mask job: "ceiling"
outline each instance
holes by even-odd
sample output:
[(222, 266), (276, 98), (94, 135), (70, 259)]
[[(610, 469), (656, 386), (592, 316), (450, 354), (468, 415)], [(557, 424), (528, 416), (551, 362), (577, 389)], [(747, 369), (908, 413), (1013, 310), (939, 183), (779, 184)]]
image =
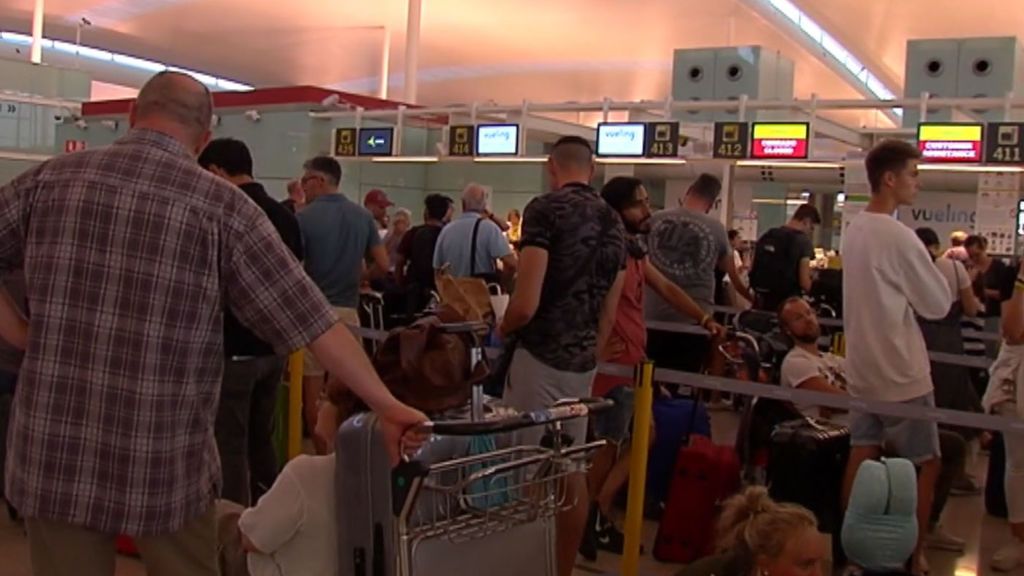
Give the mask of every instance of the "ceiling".
[[(672, 49), (757, 44), (782, 51), (796, 61), (796, 93), (797, 97), (854, 98), (860, 94), (780, 27), (750, 7), (760, 0), (488, 0), (423, 0), (420, 64), (419, 104), (445, 104), (470, 102), (575, 101), (610, 99), (664, 99), (669, 91)], [(83, 31), (83, 44), (161, 61), (258, 86), (308, 84), (366, 92), (376, 91), (386, 28), (390, 30), (391, 96), (402, 97), (406, 0), (70, 0), (47, 0), (46, 36), (73, 41), (77, 19), (87, 16), (94, 24)], [(881, 77), (893, 80), (896, 93), (902, 89), (905, 43), (908, 38), (1013, 35), (1024, 27), (1024, 8), (1006, 9), (1014, 1), (992, 0), (792, 0)], [(0, 29), (28, 32), (34, 0), (5, 0), (0, 7)], [(881, 123), (879, 115), (858, 117), (863, 124)]]

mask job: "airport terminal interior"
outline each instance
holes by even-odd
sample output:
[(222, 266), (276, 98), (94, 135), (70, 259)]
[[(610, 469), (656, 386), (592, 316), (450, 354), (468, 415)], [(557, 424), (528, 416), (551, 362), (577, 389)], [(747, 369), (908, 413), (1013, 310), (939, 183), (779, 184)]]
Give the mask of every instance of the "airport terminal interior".
[(0, 435), (6, 447), (0, 457), (0, 575), (212, 574), (261, 576), (608, 575), (639, 576), (1024, 575), (1024, 493), (1024, 303), (1024, 35), (1024, 7), (1016, 0), (485, 0), (3, 0), (0, 4)]

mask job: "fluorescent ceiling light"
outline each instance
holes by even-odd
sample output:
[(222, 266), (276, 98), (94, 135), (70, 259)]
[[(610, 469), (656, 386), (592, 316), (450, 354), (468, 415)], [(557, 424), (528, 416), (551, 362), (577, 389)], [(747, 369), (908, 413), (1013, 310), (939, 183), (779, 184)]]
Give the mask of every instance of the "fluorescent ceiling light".
[(154, 72), (163, 72), (167, 67), (163, 64), (148, 60), (120, 54), (114, 54), (113, 57), (114, 62), (123, 66), (131, 67)]
[(1024, 172), (1024, 168), (1016, 166), (997, 166), (973, 165), (942, 164), (940, 163), (931, 163), (927, 164), (919, 164), (918, 168), (922, 171), (970, 172), (977, 173), (1020, 173)]
[[(28, 35), (10, 32), (0, 32), (0, 39), (1, 39), (9, 43), (24, 45), (31, 45), (32, 41), (32, 37)], [(50, 41), (46, 40), (44, 44)]]
[(736, 166), (743, 167), (789, 168), (812, 169), (839, 169), (843, 165), (833, 162), (820, 162), (808, 161), (804, 162), (796, 161), (786, 161), (742, 160), (736, 162)]
[(509, 156), (507, 157), (480, 157), (474, 158), (474, 162), (483, 163), (543, 163), (547, 162), (548, 158), (547, 156), (528, 157), (529, 156)]
[(370, 161), (377, 163), (435, 163), (439, 161), (439, 157), (435, 156), (396, 156), (392, 157), (373, 157)]
[(676, 158), (599, 158), (595, 161), (599, 164), (624, 165), (683, 165), (687, 163), (686, 159)]
[[(119, 66), (152, 72), (160, 72), (166, 70), (172, 70), (188, 74), (206, 85), (229, 91), (246, 91), (253, 90), (253, 86), (231, 80), (220, 78), (204, 73), (171, 66), (166, 64), (129, 55), (110, 52), (106, 50), (84, 45), (79, 45), (63, 41), (52, 40), (43, 38), (40, 42), (44, 50), (53, 50), (76, 56), (114, 64)], [(0, 42), (22, 46), (32, 44), (31, 36), (19, 33), (6, 31), (0, 31)]]
[[(769, 5), (792, 23), (797, 30), (823, 49), (823, 52), (840, 64), (873, 95), (882, 100), (891, 100), (896, 98), (894, 92), (888, 87), (847, 49), (836, 39), (827, 33), (822, 27), (791, 0), (761, 0)], [(903, 111), (898, 108), (891, 111), (897, 116), (902, 117)]]

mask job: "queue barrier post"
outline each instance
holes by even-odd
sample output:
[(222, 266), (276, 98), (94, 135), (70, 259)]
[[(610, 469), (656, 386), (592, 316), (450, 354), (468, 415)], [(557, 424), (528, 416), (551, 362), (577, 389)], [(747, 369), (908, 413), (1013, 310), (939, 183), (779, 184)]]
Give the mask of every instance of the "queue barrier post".
[(304, 364), (303, 351), (299, 350), (291, 354), (289, 358), (289, 391), (287, 420), (287, 455), (289, 461), (302, 454), (302, 438), (303, 368)]
[(624, 576), (638, 576), (643, 522), (647, 462), (652, 416), (654, 363), (648, 360), (636, 366), (635, 372), (635, 401), (632, 440), (633, 449), (630, 456), (630, 478), (626, 516), (624, 524), (625, 536), (622, 572)]

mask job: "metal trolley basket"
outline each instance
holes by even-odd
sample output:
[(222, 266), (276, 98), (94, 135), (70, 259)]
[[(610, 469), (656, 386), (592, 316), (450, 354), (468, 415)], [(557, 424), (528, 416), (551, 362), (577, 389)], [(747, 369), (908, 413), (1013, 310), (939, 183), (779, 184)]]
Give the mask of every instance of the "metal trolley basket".
[[(518, 414), (496, 414), (483, 419), (436, 422), (424, 425), (435, 436), (415, 458), (401, 463), (390, 472), (388, 511), (377, 508), (370, 523), (360, 523), (372, 531), (372, 541), (354, 545), (354, 555), (343, 554), (340, 574), (347, 574), (346, 563), (355, 561), (357, 574), (418, 576), (460, 573), (486, 573), (490, 576), (521, 574), (554, 574), (554, 515), (576, 504), (568, 498), (565, 477), (585, 469), (591, 454), (605, 443), (601, 441), (572, 446), (566, 443), (560, 427), (563, 421), (585, 417), (612, 404), (605, 400), (568, 400), (548, 409)], [(517, 445), (515, 431), (535, 426), (546, 426), (549, 432), (541, 446)], [(492, 440), (490, 444), (478, 442), (482, 439)]]

